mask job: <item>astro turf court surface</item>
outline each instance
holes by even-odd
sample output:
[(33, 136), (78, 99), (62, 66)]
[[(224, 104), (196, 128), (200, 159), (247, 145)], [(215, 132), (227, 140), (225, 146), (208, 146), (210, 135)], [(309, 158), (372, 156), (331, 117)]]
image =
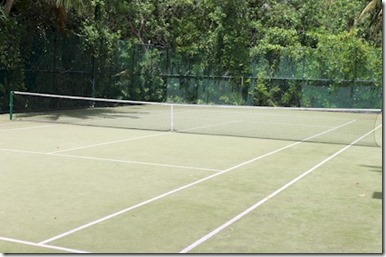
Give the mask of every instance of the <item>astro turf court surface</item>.
[(382, 174), (382, 146), (361, 146), (356, 143), (375, 135), (378, 144), (382, 144), (382, 126), (370, 134), (363, 133), (349, 144), (334, 144), (227, 136), (201, 135), (197, 134), (35, 122), (9, 121), (7, 116), (1, 115), (0, 123), (0, 252), (5, 253), (185, 253), (382, 253)]

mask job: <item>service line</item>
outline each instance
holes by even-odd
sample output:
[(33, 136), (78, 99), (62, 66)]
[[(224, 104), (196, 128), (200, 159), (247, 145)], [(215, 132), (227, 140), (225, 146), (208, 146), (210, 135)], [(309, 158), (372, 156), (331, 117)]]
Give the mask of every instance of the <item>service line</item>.
[(88, 156), (79, 156), (77, 155), (63, 154), (45, 153), (26, 150), (22, 150), (5, 148), (0, 148), (0, 151), (7, 152), (19, 153), (28, 154), (38, 155), (49, 156), (54, 156), (68, 158), (73, 158), (89, 160), (90, 160), (119, 163), (136, 164), (140, 165), (151, 166), (166, 167), (170, 168), (185, 169), (198, 170), (216, 172), (220, 171), (221, 170), (203, 167), (177, 165), (160, 163), (146, 162), (133, 161), (129, 160), (113, 159), (103, 158)]

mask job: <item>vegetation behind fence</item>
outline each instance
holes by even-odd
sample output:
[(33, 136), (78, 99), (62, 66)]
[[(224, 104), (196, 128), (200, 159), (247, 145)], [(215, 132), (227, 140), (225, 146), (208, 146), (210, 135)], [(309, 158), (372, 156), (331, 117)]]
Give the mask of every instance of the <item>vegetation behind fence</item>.
[(251, 51), (247, 66), (237, 73), (227, 70), (222, 70), (205, 55), (187, 56), (169, 48), (162, 48), (151, 45), (132, 45), (124, 41), (117, 41), (114, 50), (107, 55), (96, 58), (82, 48), (81, 38), (75, 37), (65, 37), (59, 34), (52, 34), (48, 38), (37, 41), (32, 45), (23, 45), (24, 61), (20, 69), (12, 69), (0, 68), (0, 83), (6, 88), (1, 95), (2, 101), (1, 111), (7, 111), (7, 93), (11, 90), (26, 90), (32, 92), (64, 94), (112, 98), (150, 101), (219, 104), (318, 107), (365, 108), (382, 108), (382, 63), (380, 51), (368, 52), (368, 49), (354, 48), (340, 49), (331, 45), (318, 47), (314, 49), (306, 48), (293, 49), (281, 48), (275, 51)]
[(182, 1), (166, 0), (123, 1), (111, 0), (47, 1), (7, 0), (0, 3), (0, 113), (8, 110), (8, 93), (13, 90), (152, 101), (250, 105), (359, 108), (380, 108), (382, 104), (382, 26), (378, 26), (382, 20), (381, 0), (371, 0), (369, 4), (360, 0), (325, 1), (321, 0), (305, 1), (300, 0), (286, 1), (266, 0), (262, 1), (210, 0), (201, 1), (191, 0)]

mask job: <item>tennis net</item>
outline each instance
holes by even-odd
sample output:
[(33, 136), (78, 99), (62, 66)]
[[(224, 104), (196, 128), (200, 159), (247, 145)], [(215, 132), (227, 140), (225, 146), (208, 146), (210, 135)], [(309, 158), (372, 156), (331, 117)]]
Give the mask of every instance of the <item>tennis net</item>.
[[(164, 131), (172, 131), (176, 132), (257, 138), (344, 144), (348, 144), (373, 129), (382, 122), (381, 110), (375, 109), (343, 109), (271, 107), (205, 105), (162, 103), (109, 99), (21, 92), (15, 91), (11, 93), (10, 106), (10, 118), (16, 120), (54, 122), (83, 125)], [(357, 143), (358, 145), (375, 146), (380, 145), (381, 139), (377, 139), (375, 132)]]

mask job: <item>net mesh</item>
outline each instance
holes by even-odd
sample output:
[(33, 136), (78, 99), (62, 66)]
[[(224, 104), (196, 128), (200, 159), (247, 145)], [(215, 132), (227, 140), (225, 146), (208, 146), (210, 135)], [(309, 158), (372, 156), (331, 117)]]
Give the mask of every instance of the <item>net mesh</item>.
[[(20, 92), (13, 92), (13, 99), (12, 118), (17, 120), (41, 121), (96, 126), (151, 130), (201, 134), (246, 137), (285, 140), (318, 142), (326, 143), (349, 144), (361, 136), (373, 130), (382, 119), (380, 110), (372, 109), (338, 109), (304, 108), (263, 107), (176, 104), (93, 98)], [(358, 142), (358, 145), (375, 146), (380, 144), (375, 132)]]

